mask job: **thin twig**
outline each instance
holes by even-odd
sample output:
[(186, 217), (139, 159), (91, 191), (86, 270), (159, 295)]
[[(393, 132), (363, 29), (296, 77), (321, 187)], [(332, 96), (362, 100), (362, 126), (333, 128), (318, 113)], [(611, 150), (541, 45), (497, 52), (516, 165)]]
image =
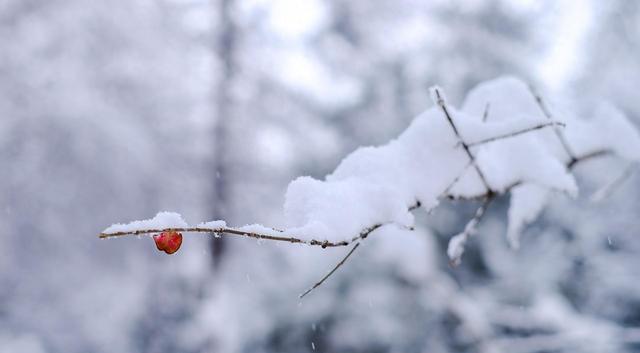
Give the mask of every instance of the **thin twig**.
[(590, 201), (594, 203), (599, 202), (607, 198), (621, 185), (632, 175), (637, 166), (637, 163), (630, 163), (621, 174), (598, 190), (591, 196)]
[(451, 182), (445, 189), (443, 192), (443, 195), (447, 195), (449, 192), (455, 185), (464, 175), (466, 171), (472, 164), (472, 163), (473, 162), (469, 161), (462, 170)]
[(482, 118), (482, 122), (486, 122), (488, 118), (490, 107), (491, 106), (490, 102), (487, 102), (485, 106), (485, 107)]
[(568, 170), (569, 169), (573, 169), (578, 163), (586, 161), (595, 158), (607, 155), (612, 154), (612, 150), (604, 149), (606, 150), (601, 150), (592, 152), (582, 156), (573, 158), (567, 165)]
[(445, 101), (441, 94), (439, 88), (434, 89), (437, 99), (436, 104), (440, 107), (457, 138), (465, 151), (469, 159), (473, 164), (474, 168), (479, 176), (488, 193), (492, 193), (492, 190), (488, 183), (486, 178), (484, 174), (477, 163), (474, 156), (471, 152), (469, 147), (460, 134), (458, 129), (450, 114)]
[(555, 126), (563, 127), (566, 125), (563, 123), (553, 121), (555, 122), (549, 122), (537, 125), (501, 135), (499, 135), (477, 141), (473, 142), (467, 143), (467, 146), (473, 147), (500, 140), (514, 137), (530, 132), (541, 129), (546, 127)]
[[(537, 104), (541, 111), (547, 119), (554, 121), (555, 120), (552, 115), (541, 96), (537, 93), (534, 87), (530, 83), (529, 89)], [(554, 131), (569, 158), (571, 163), (577, 159), (576, 155), (571, 148), (566, 138), (562, 132), (558, 129), (554, 127)]]
[(323, 282), (327, 280), (337, 269), (341, 267), (354, 252), (360, 245), (360, 242), (357, 242), (354, 246), (341, 261), (337, 263), (335, 267), (329, 272), (320, 280), (316, 283), (310, 288), (303, 293), (299, 295), (300, 300), (301, 299), (312, 291), (316, 288), (323, 284)]
[[(319, 246), (324, 248), (329, 247), (336, 247), (349, 245), (352, 241), (333, 242), (316, 240), (314, 239), (306, 240), (296, 237), (277, 236), (255, 232), (250, 232), (232, 228), (224, 227), (217, 228), (197, 227), (188, 227), (184, 228), (145, 229), (141, 230), (109, 233), (100, 233), (99, 238), (103, 239), (131, 235), (139, 235), (157, 233), (168, 231), (199, 233), (226, 234), (230, 235), (247, 237), (259, 239), (296, 243)], [(377, 228), (378, 226), (365, 229), (356, 239), (366, 235)], [(277, 230), (273, 231), (282, 232)]]

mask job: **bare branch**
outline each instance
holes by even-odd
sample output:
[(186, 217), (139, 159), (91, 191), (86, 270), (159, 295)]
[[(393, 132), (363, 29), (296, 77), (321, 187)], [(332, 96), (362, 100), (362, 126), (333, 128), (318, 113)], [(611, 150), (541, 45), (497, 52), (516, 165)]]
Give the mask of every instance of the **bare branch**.
[(566, 124), (559, 122), (549, 122), (530, 127), (520, 130), (492, 137), (477, 141), (466, 144), (470, 147), (474, 147), (488, 143), (500, 140), (514, 137), (530, 132), (541, 129), (546, 127), (555, 126), (564, 127)]
[(300, 300), (301, 299), (312, 291), (316, 288), (323, 284), (337, 269), (341, 267), (354, 252), (360, 245), (358, 241), (354, 246), (341, 261), (337, 263), (335, 267), (329, 272), (320, 280), (316, 283), (310, 288), (303, 293), (299, 295)]
[[(555, 120), (552, 115), (542, 98), (536, 91), (534, 87), (530, 83), (529, 89), (537, 104), (541, 111), (546, 117), (548, 119), (553, 121)], [(564, 135), (559, 129), (555, 128), (554, 131), (558, 138), (565, 151), (569, 157), (571, 164), (577, 158), (575, 153), (573, 152)]]
[[(350, 241), (334, 242), (315, 240), (306, 240), (296, 237), (277, 236), (255, 232), (249, 232), (237, 229), (226, 227), (216, 228), (198, 227), (176, 228), (152, 229), (146, 229), (128, 232), (101, 233), (98, 237), (102, 239), (131, 235), (138, 235), (159, 233), (169, 231), (197, 233), (226, 234), (236, 236), (241, 236), (258, 239), (296, 243), (319, 246), (324, 248), (329, 247), (336, 247), (349, 245), (353, 241), (365, 237), (371, 232), (382, 225), (376, 225), (362, 231), (359, 236), (355, 237)], [(272, 229), (276, 232), (281, 232), (283, 231)]]
[(469, 159), (473, 165), (488, 193), (492, 193), (492, 190), (488, 183), (486, 178), (484, 174), (477, 163), (474, 156), (470, 151), (469, 147), (460, 134), (458, 129), (453, 120), (446, 105), (446, 103), (440, 92), (438, 88), (434, 89), (437, 99), (436, 104), (440, 107), (448, 121), (457, 138), (464, 149)]
[[(227, 227), (212, 228), (204, 227), (162, 228), (164, 229), (144, 229), (133, 231), (125, 231), (109, 233), (100, 233), (98, 237), (102, 239), (134, 235), (155, 234), (168, 231), (172, 231), (184, 233), (206, 233), (218, 235), (223, 234), (246, 237), (264, 240), (268, 240), (319, 246), (323, 248), (332, 247), (339, 247), (346, 246), (356, 241), (365, 239), (374, 231), (384, 225), (393, 223), (387, 222), (385, 223), (378, 223), (364, 229), (356, 236), (348, 240), (337, 242), (332, 242), (325, 240), (305, 240), (300, 237), (290, 236), (280, 236), (256, 232), (250, 232), (239, 229)], [(421, 202), (417, 201), (407, 209), (413, 211), (421, 206)], [(284, 231), (274, 228), (270, 228), (273, 232), (283, 233)], [(412, 226), (407, 229), (413, 230)]]
[(612, 154), (612, 151), (608, 150), (599, 150), (587, 154), (580, 157), (576, 157), (571, 160), (567, 165), (567, 169), (572, 169), (578, 164), (581, 162), (587, 161), (591, 159)]

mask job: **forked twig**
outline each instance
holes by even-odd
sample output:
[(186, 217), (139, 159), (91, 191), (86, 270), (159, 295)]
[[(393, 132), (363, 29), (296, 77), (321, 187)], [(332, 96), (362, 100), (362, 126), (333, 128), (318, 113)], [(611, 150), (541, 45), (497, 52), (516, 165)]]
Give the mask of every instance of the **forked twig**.
[[(536, 91), (532, 84), (529, 84), (529, 89), (537, 104), (541, 111), (547, 119), (554, 121), (555, 120), (552, 115), (550, 111), (542, 98)], [(559, 129), (555, 128), (554, 131), (567, 155), (568, 155), (571, 163), (577, 159), (576, 155), (571, 148), (565, 136)]]
[(458, 129), (447, 107), (445, 100), (441, 94), (439, 88), (433, 88), (436, 95), (436, 104), (440, 107), (453, 131), (457, 137), (458, 141), (462, 146), (469, 159), (473, 165), (483, 184), (488, 193), (492, 193), (492, 190), (488, 183), (486, 178), (484, 174), (477, 163), (474, 156), (471, 152), (469, 147), (460, 134)]

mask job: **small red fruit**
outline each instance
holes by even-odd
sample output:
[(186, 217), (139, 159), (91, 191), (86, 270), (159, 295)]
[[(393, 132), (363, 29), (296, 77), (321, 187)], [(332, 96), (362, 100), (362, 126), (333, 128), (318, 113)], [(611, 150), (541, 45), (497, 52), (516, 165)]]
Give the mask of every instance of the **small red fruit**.
[(168, 254), (172, 254), (176, 252), (180, 247), (182, 243), (182, 234), (178, 232), (174, 231), (166, 231), (153, 236), (156, 246), (159, 251), (163, 251)]

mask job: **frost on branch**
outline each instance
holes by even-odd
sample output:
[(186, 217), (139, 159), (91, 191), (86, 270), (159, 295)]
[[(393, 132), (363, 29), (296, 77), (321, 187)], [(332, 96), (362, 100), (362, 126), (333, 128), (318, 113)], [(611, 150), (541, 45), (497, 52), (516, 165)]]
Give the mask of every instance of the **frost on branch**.
[(189, 227), (178, 217), (161, 222), (168, 214), (160, 214), (153, 220), (113, 226), (103, 232), (102, 237), (134, 233), (151, 233), (159, 228), (183, 228), (177, 231), (196, 231), (221, 233), (320, 246), (344, 246), (363, 239), (384, 224), (394, 224), (407, 228), (413, 227), (414, 219), (412, 211), (418, 207), (430, 212), (442, 198), (487, 200), (462, 233), (452, 239), (448, 252), (453, 263), (460, 261), (465, 243), (473, 233), (488, 204), (495, 195), (513, 192), (509, 211), (508, 240), (517, 247), (519, 234), (525, 224), (534, 220), (543, 208), (550, 192), (560, 192), (574, 197), (579, 190), (571, 170), (577, 162), (608, 153), (633, 162), (640, 160), (640, 136), (630, 122), (615, 108), (604, 105), (589, 120), (566, 114), (555, 117), (543, 101), (524, 83), (514, 78), (506, 77), (483, 83), (471, 91), (459, 109), (448, 103), (441, 88), (431, 89), (435, 105), (419, 115), (399, 137), (382, 146), (360, 148), (346, 157), (335, 170), (323, 180), (302, 176), (289, 184), (284, 205), (286, 230), (276, 230), (259, 225), (231, 228), (221, 221)]

